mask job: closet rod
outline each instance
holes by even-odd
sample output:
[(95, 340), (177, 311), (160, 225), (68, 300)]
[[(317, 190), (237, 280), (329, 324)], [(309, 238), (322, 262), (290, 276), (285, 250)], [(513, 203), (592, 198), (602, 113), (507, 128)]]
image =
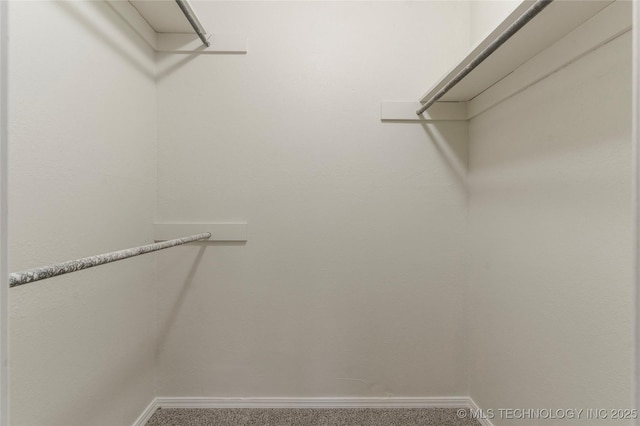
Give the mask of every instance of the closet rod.
[(200, 22), (197, 16), (189, 4), (187, 0), (175, 0), (178, 5), (185, 16), (202, 42), (205, 46), (209, 47), (211, 44), (206, 37), (206, 31)]
[(534, 4), (528, 9), (502, 33), (494, 40), (467, 65), (461, 70), (437, 92), (429, 98), (419, 100), (424, 105), (416, 111), (417, 116), (423, 113), (450, 90), (479, 65), (503, 44), (523, 27), (547, 6), (554, 0), (536, 0)]
[(165, 241), (98, 255), (27, 270), (9, 274), (9, 288), (33, 282), (93, 267), (168, 248), (200, 240), (211, 238), (211, 233), (207, 232), (199, 234)]

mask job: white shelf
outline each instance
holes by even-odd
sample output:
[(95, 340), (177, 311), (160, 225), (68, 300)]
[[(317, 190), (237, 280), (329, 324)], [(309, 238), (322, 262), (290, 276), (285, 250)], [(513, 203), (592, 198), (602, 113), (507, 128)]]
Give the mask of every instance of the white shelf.
[[(442, 105), (459, 103), (465, 107), (469, 119), (541, 80), (547, 76), (630, 30), (632, 2), (628, 0), (555, 0), (449, 91), (420, 117), (408, 105), (415, 106), (415, 101), (407, 102), (404, 108), (397, 101), (392, 109), (382, 102), (381, 119), (385, 121), (435, 121), (459, 118), (451, 116), (444, 117), (431, 111), (442, 111)], [(428, 91), (419, 100), (423, 102), (437, 92), (499, 35), (531, 6), (532, 1), (527, 0), (518, 6), (504, 21)]]
[(132, 5), (157, 33), (193, 33), (193, 29), (187, 20), (175, 1), (159, 1), (137, 0), (128, 0)]
[(163, 1), (135, 0), (126, 1), (122, 0), (106, 0), (109, 5), (135, 30), (137, 34), (155, 50), (160, 52), (177, 53), (197, 53), (201, 54), (234, 53), (242, 54), (247, 53), (247, 36), (238, 34), (226, 34), (208, 33), (207, 35), (210, 46), (204, 46), (175, 1), (171, 0)]
[[(560, 39), (585, 22), (613, 2), (612, 0), (555, 0), (513, 36), (439, 100), (444, 101), (468, 101), (474, 98), (533, 57)], [(528, 0), (521, 3), (501, 24), (480, 43), (455, 67), (429, 90), (420, 100), (424, 101), (434, 94), (462, 69), (466, 67), (469, 63), (532, 5), (533, 1)]]

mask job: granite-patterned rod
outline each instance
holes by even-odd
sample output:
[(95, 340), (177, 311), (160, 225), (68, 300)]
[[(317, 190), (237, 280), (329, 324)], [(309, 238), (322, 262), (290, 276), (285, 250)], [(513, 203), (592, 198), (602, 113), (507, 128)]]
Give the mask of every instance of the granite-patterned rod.
[(208, 232), (199, 234), (165, 241), (98, 255), (27, 270), (9, 274), (9, 287), (14, 287), (33, 282), (89, 268), (117, 261), (184, 244), (196, 241), (210, 238), (211, 234)]
[(552, 2), (554, 0), (536, 0), (536, 2), (528, 9), (502, 33), (494, 40), (467, 65), (462, 69), (435, 94), (430, 98), (424, 101), (422, 107), (416, 111), (416, 115), (421, 115), (431, 106), (443, 96), (501, 46)]
[(196, 33), (206, 47), (208, 47), (212, 44), (206, 39), (206, 31), (199, 20), (197, 16), (191, 7), (187, 0), (175, 0), (177, 4)]

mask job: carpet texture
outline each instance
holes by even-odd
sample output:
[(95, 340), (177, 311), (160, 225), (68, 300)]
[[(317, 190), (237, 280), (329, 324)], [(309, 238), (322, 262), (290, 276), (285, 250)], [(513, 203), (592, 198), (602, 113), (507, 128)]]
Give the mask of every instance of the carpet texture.
[(469, 418), (469, 410), (465, 410), (465, 416), (459, 416), (456, 408), (401, 409), (365, 408), (333, 409), (252, 409), (241, 408), (229, 409), (190, 409), (164, 408), (156, 411), (145, 426), (286, 426), (467, 426), (481, 426), (477, 421)]

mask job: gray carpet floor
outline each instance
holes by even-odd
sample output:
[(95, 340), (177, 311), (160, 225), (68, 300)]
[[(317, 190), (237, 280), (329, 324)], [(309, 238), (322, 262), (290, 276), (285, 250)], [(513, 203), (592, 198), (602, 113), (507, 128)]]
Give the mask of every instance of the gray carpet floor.
[(145, 426), (284, 426), (437, 426), (480, 426), (477, 420), (469, 419), (469, 413), (467, 409), (464, 416), (459, 416), (457, 408), (431, 408), (425, 409), (411, 408), (404, 409), (366, 408), (334, 409), (282, 409), (278, 408), (264, 409), (249, 409), (245, 408), (223, 409), (188, 409), (164, 408), (156, 411)]

